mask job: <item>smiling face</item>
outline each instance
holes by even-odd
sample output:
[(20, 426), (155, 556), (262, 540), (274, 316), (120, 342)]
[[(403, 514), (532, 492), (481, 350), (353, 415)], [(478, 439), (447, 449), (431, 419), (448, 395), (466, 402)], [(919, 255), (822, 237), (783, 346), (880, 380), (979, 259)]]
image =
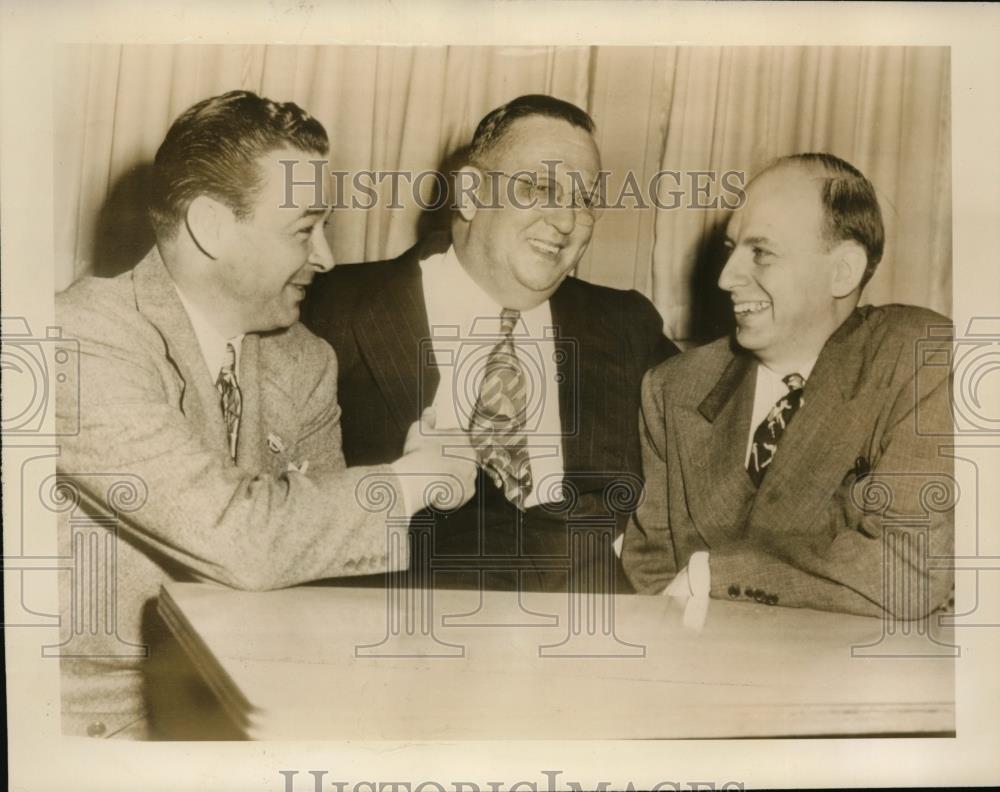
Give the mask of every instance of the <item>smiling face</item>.
[[(555, 179), (567, 196), (572, 193), (573, 180), (569, 174), (575, 173), (577, 182), (590, 188), (598, 178), (600, 159), (595, 142), (588, 132), (563, 120), (541, 116), (531, 116), (515, 121), (499, 144), (487, 166), (479, 192), (480, 199), (486, 206), (468, 209), (463, 217), (468, 226), (464, 244), (456, 243), (460, 261), (469, 273), (497, 303), (507, 308), (527, 310), (547, 300), (579, 261), (589, 244), (593, 229), (593, 219), (569, 206), (547, 205), (543, 200), (533, 207), (527, 197), (525, 173), (534, 175), (537, 182), (548, 181), (552, 170), (545, 162), (556, 161)], [(525, 180), (512, 181), (493, 172), (522, 175)]]
[[(323, 167), (324, 193), (318, 197), (314, 185), (315, 171), (309, 160), (323, 159), (320, 155), (291, 148), (284, 148), (268, 153), (257, 160), (262, 184), (247, 218), (227, 221), (222, 252), (217, 261), (217, 291), (236, 317), (234, 324), (242, 332), (263, 332), (289, 326), (299, 319), (299, 306), (315, 273), (329, 270), (335, 264), (324, 234), (324, 225), (330, 214), (330, 208), (312, 208), (316, 202), (329, 204), (330, 186), (329, 167)], [(286, 179), (301, 183), (292, 190), (290, 202), (286, 193)], [(291, 169), (281, 164), (282, 160), (295, 162)]]
[(824, 213), (820, 192), (820, 180), (801, 167), (785, 166), (765, 172), (748, 186), (745, 205), (729, 221), (727, 240), (731, 253), (719, 279), (719, 287), (731, 294), (735, 314), (737, 343), (778, 373), (791, 373), (817, 357), (826, 341), (842, 321), (844, 304), (835, 297), (838, 255), (827, 243), (823, 234)]

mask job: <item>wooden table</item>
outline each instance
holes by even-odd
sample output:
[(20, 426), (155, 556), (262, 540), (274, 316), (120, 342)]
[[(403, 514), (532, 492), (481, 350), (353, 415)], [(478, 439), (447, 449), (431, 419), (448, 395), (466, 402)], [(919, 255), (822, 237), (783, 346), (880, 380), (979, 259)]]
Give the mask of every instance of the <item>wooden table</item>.
[(445, 590), (417, 591), (313, 586), (266, 593), (240, 592), (210, 585), (177, 583), (163, 587), (158, 609), (240, 733), (252, 739), (519, 739), (745, 737), (885, 734), (940, 735), (954, 732), (954, 666), (948, 632), (917, 624), (884, 625), (881, 620), (713, 599), (701, 632), (682, 626), (682, 608), (669, 598), (632, 596), (583, 600), (564, 594), (520, 594)]

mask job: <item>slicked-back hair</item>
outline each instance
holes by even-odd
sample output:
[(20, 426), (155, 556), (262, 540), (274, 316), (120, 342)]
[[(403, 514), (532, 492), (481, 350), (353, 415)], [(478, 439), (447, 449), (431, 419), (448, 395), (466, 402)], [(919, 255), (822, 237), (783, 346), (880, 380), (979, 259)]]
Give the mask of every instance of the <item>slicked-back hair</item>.
[(279, 103), (239, 89), (201, 101), (187, 110), (172, 124), (156, 154), (153, 167), (149, 217), (158, 238), (172, 238), (183, 219), (191, 202), (200, 195), (208, 195), (230, 207), (239, 220), (248, 217), (263, 180), (256, 160), (272, 151), (288, 146), (323, 156), (329, 149), (328, 137), (322, 124), (294, 103)]
[(595, 129), (594, 122), (588, 113), (573, 104), (548, 95), (533, 94), (521, 96), (489, 112), (478, 125), (469, 148), (469, 162), (480, 167), (488, 167), (493, 157), (513, 123), (520, 119), (535, 116), (559, 119), (593, 134)]
[(829, 153), (804, 153), (779, 158), (767, 170), (787, 165), (802, 167), (823, 179), (820, 190), (825, 215), (824, 236), (827, 242), (832, 245), (845, 240), (853, 240), (863, 247), (867, 256), (867, 265), (860, 283), (862, 289), (872, 277), (883, 255), (885, 238), (883, 221), (875, 190), (871, 182), (853, 165)]

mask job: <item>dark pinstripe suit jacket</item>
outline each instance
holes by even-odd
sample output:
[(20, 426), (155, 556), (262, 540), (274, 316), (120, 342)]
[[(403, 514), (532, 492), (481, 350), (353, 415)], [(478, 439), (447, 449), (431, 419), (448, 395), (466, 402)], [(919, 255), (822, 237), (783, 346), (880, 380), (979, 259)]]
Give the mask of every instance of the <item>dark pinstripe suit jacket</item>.
[[(408, 428), (433, 401), (440, 377), (429, 348), (430, 331), (423, 296), (420, 260), (447, 249), (448, 237), (433, 237), (393, 260), (337, 267), (315, 279), (302, 310), (304, 324), (334, 347), (339, 363), (338, 393), (342, 409), (343, 447), (348, 465), (366, 465), (378, 461), (390, 462), (400, 456)], [(678, 350), (663, 336), (661, 319), (652, 304), (637, 292), (611, 289), (568, 278), (550, 299), (562, 385), (559, 394), (565, 480), (581, 498), (576, 509), (603, 508), (609, 499), (627, 508), (627, 496), (618, 503), (615, 482), (626, 482), (628, 487), (642, 481), (637, 424), (641, 378), (646, 370)], [(566, 514), (536, 507), (523, 516), (507, 503), (484, 475), (477, 484), (477, 496), (457, 513), (436, 516), (434, 553), (532, 556), (529, 543), (547, 534), (544, 530), (525, 531), (519, 540), (516, 523), (521, 519), (564, 526)], [(554, 540), (561, 549), (566, 533), (564, 527)], [(540, 553), (554, 552), (551, 544), (535, 548)]]

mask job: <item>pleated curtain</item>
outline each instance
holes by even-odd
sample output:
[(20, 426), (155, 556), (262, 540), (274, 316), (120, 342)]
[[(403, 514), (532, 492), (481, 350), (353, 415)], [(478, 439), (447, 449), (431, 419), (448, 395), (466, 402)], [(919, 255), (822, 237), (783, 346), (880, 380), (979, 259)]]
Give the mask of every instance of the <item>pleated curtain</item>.
[[(725, 319), (714, 284), (722, 260), (719, 243), (728, 212), (725, 207), (691, 208), (691, 173), (717, 191), (720, 175), (729, 171), (750, 175), (776, 156), (807, 151), (830, 151), (859, 167), (876, 184), (887, 228), (886, 256), (862, 299), (873, 303), (907, 302), (951, 313), (950, 73), (948, 48), (863, 47), (457, 47), (162, 45), (67, 45), (61, 49), (56, 90), (56, 285), (63, 289), (82, 275), (114, 276), (138, 261), (153, 241), (144, 213), (151, 160), (171, 121), (197, 100), (235, 88), (249, 89), (274, 99), (297, 102), (323, 123), (331, 137), (334, 168), (347, 173), (436, 170), (469, 140), (478, 120), (493, 107), (524, 93), (549, 93), (585, 108), (594, 117), (610, 194), (616, 195), (629, 176), (645, 187), (663, 170), (682, 174), (680, 207), (626, 206), (603, 214), (576, 276), (604, 285), (638, 289), (653, 299), (672, 338), (690, 345), (723, 332)], [(369, 261), (397, 255), (417, 240), (425, 214), (406, 188), (399, 192), (401, 208), (389, 208), (391, 181), (376, 186), (381, 199), (375, 210), (337, 209), (330, 227), (330, 241), (337, 261)]]

